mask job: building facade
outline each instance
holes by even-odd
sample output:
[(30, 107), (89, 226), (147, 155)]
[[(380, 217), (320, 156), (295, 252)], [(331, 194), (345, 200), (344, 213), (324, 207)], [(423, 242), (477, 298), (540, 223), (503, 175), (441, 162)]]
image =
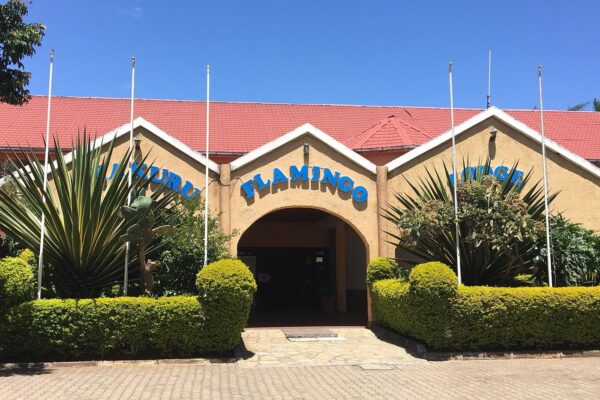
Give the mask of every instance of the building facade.
[[(394, 193), (411, 191), (409, 182), (416, 182), (432, 169), (451, 165), (451, 133), (445, 120), (432, 122), (439, 131), (435, 135), (423, 128), (424, 119), (412, 121), (405, 117), (388, 116), (345, 140), (311, 124), (309, 115), (304, 123), (266, 139), (253, 148), (256, 138), (239, 135), (216, 139), (214, 156), (207, 160), (192, 142), (202, 143), (202, 127), (196, 126), (196, 135), (173, 135), (141, 115), (134, 122), (137, 151), (150, 156), (145, 171), (152, 173), (157, 184), (164, 183), (186, 197), (209, 197), (209, 209), (219, 216), (221, 230), (232, 235), (229, 252), (242, 258), (254, 271), (259, 285), (256, 312), (265, 316), (264, 323), (270, 324), (269, 318), (292, 317), (302, 322), (313, 321), (317, 313), (325, 324), (343, 314), (345, 323), (362, 323), (371, 317), (365, 277), (367, 262), (379, 256), (396, 257), (395, 248), (388, 234), (396, 229), (383, 216), (382, 210), (395, 202)], [(460, 121), (455, 130), (459, 165), (476, 168), (490, 159), (492, 169), (488, 172), (502, 179), (514, 164), (518, 163), (516, 178), (531, 171), (533, 182), (542, 178), (541, 137), (537, 130), (508, 112), (493, 107), (486, 110), (462, 110)], [(570, 137), (560, 136), (564, 142), (547, 139), (547, 156), (550, 191), (560, 191), (552, 209), (591, 229), (600, 230), (600, 214), (594, 209), (600, 201), (600, 168), (593, 164), (594, 151), (600, 152), (600, 127), (576, 144), (589, 151), (588, 160), (565, 146)], [(96, 144), (102, 146), (115, 139), (114, 160), (120, 159), (129, 146), (130, 123), (125, 123), (105, 134), (97, 134)], [(205, 170), (209, 175), (208, 192), (204, 192)], [(213, 118), (219, 125), (218, 107)], [(529, 111), (526, 119), (536, 113)]]

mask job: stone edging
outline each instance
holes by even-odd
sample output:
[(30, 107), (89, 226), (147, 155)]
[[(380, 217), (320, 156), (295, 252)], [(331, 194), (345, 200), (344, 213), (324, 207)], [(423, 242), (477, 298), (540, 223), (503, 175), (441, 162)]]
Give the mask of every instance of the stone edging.
[(239, 360), (236, 358), (186, 358), (182, 359), (166, 359), (144, 360), (109, 360), (87, 361), (34, 362), (26, 363), (0, 363), (0, 369), (39, 369), (58, 368), (81, 367), (106, 367), (124, 365), (136, 365), (140, 366), (161, 365), (206, 365), (215, 364), (234, 363)]
[(458, 360), (483, 360), (506, 359), (521, 359), (536, 358), (540, 359), (549, 358), (566, 358), (589, 357), (600, 357), (600, 350), (583, 350), (523, 351), (499, 351), (477, 352), (473, 351), (459, 352), (446, 352), (430, 351), (426, 345), (414, 339), (406, 337), (379, 325), (373, 325), (371, 329), (381, 339), (403, 347), (411, 354), (416, 357), (423, 358), (429, 361)]

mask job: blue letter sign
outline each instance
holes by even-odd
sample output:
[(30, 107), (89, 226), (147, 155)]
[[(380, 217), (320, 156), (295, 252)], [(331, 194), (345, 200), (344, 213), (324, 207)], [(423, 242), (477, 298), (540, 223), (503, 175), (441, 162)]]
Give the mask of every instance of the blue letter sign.
[(309, 171), (309, 167), (306, 164), (299, 168), (295, 165), (291, 165), (289, 169), (289, 179), (280, 168), (274, 168), (272, 174), (272, 180), (268, 180), (264, 181), (260, 173), (255, 175), (252, 180), (242, 183), (241, 188), (246, 199), (252, 199), (255, 194), (255, 190), (263, 190), (270, 186), (272, 187), (282, 183), (293, 182), (317, 182), (338, 188), (341, 193), (351, 193), (353, 200), (359, 203), (366, 201), (368, 198), (368, 190), (363, 186), (355, 186), (354, 180), (347, 176), (343, 176), (340, 172), (332, 170), (328, 168), (322, 168), (318, 166), (312, 166)]
[[(162, 169), (153, 165), (148, 169), (147, 164), (142, 164), (137, 173), (139, 177), (145, 180), (152, 179), (152, 183), (160, 184), (164, 184), (173, 191), (178, 191), (184, 199), (190, 199), (197, 196), (201, 193), (201, 189), (197, 188), (188, 180), (182, 185), (183, 180), (182, 180), (181, 176), (167, 169)], [(114, 163), (110, 174), (107, 179), (112, 179), (119, 165), (118, 163)], [(138, 167), (139, 163), (133, 162), (131, 169), (132, 173)], [(101, 165), (98, 168), (98, 174), (100, 173)]]
[[(476, 167), (470, 166), (466, 167), (459, 176), (461, 176), (465, 181), (469, 176), (469, 179), (473, 179), (476, 174), (481, 175), (486, 174), (494, 176), (499, 180), (497, 181), (504, 182), (509, 176), (510, 172), (510, 168), (506, 166), (499, 166), (494, 169), (490, 165), (486, 172), (486, 166), (481, 165)], [(519, 186), (523, 183), (523, 179), (524, 173), (520, 170), (515, 170), (513, 175), (511, 179), (511, 183), (513, 183), (517, 186)], [(454, 174), (449, 174), (449, 177), (452, 184), (454, 184)]]

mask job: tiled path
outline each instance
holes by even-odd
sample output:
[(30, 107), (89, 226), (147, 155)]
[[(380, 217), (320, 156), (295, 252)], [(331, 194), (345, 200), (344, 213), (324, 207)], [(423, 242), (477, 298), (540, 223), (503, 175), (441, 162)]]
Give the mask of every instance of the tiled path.
[(391, 365), (420, 362), (425, 362), (411, 356), (402, 348), (380, 340), (368, 329), (356, 327), (342, 328), (335, 327), (327, 329), (336, 333), (339, 337), (331, 339), (304, 341), (288, 341), (281, 329), (267, 329), (257, 328), (247, 329), (242, 335), (247, 352), (242, 360), (238, 361), (239, 366), (244, 367), (260, 366), (327, 365), (387, 364)]

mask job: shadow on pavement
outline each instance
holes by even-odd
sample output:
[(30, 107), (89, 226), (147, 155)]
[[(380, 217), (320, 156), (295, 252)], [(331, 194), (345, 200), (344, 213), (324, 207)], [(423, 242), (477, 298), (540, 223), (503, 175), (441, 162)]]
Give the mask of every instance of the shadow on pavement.
[(7, 366), (0, 364), (0, 377), (7, 377), (17, 375), (31, 376), (35, 375), (50, 374), (53, 370), (42, 365), (38, 364), (15, 364)]
[(247, 349), (243, 340), (242, 340), (235, 350), (234, 353), (235, 358), (239, 360), (246, 360), (252, 358), (255, 354), (255, 353)]
[(371, 330), (379, 340), (404, 348), (407, 353), (416, 358), (428, 360), (428, 351), (425, 345), (413, 339), (405, 337), (390, 330), (375, 324), (371, 329)]

